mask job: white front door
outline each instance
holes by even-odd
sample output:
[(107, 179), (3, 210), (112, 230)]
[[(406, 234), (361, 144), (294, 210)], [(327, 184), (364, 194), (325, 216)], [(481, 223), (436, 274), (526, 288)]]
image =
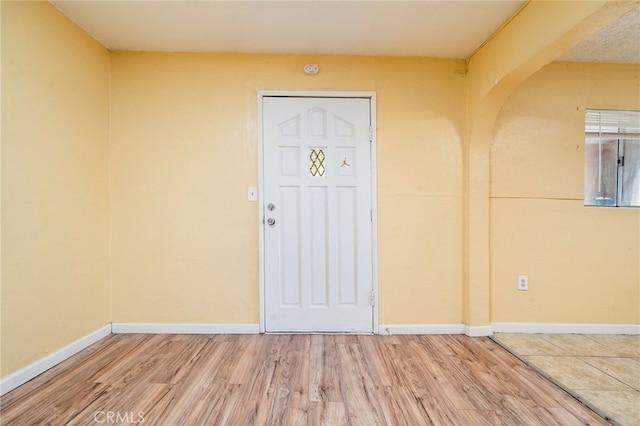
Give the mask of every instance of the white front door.
[(373, 332), (373, 301), (371, 144), (370, 140), (371, 112), (370, 99), (355, 98), (289, 97), (263, 97), (263, 133), (264, 273), (265, 331), (270, 332)]

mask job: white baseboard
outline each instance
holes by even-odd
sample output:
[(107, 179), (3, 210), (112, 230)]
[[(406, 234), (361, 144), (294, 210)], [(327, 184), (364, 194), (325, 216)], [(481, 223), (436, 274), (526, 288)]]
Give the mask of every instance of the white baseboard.
[(464, 334), (471, 337), (481, 337), (492, 336), (495, 330), (491, 325), (483, 326), (474, 326), (464, 325)]
[(463, 324), (405, 324), (379, 325), (379, 334), (384, 335), (417, 334), (464, 334), (473, 337), (492, 336), (495, 332), (514, 333), (571, 334), (625, 334), (636, 335), (640, 334), (640, 325), (632, 324), (581, 324), (559, 323), (508, 323), (499, 322), (484, 326), (471, 326)]
[(464, 334), (473, 337), (490, 336), (493, 334), (493, 330), (492, 326), (470, 326), (463, 324), (415, 324), (393, 325), (381, 325), (379, 327), (379, 334), (383, 335), (406, 334), (426, 335), (429, 334)]
[(491, 323), (494, 332), (515, 333), (535, 333), (558, 334), (633, 334), (635, 335), (640, 334), (640, 325), (632, 324), (581, 324), (559, 323), (499, 323)]
[(34, 378), (49, 369), (112, 333), (110, 324), (103, 327), (49, 355), (22, 369), (16, 372), (11, 374), (0, 380), (0, 395), (3, 395)]
[(463, 334), (465, 329), (464, 324), (393, 324), (389, 325), (379, 324), (379, 335), (386, 335), (415, 334), (417, 335), (436, 334)]
[(156, 334), (256, 334), (260, 333), (259, 324), (208, 324), (186, 323), (112, 323), (112, 333), (133, 333)]

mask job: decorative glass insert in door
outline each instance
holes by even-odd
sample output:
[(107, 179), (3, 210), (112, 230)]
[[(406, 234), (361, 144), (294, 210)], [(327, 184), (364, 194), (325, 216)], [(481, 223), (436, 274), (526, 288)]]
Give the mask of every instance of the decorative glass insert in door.
[(325, 158), (325, 152), (321, 149), (311, 149), (309, 155), (310, 161), (310, 165), (309, 169), (312, 176), (317, 177), (315, 176), (323, 177), (325, 172), (325, 164), (324, 166)]

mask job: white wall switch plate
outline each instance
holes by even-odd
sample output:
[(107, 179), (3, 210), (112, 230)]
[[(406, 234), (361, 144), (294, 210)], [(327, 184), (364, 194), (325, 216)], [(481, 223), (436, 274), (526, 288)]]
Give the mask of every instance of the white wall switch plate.
[(248, 189), (248, 201), (257, 201), (257, 187), (253, 186), (249, 186)]

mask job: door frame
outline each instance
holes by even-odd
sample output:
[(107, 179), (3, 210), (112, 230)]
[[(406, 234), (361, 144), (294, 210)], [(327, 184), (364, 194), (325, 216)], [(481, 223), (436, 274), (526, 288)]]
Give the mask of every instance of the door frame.
[(342, 98), (349, 98), (368, 99), (370, 103), (371, 139), (370, 149), (371, 155), (371, 189), (372, 211), (371, 229), (372, 243), (371, 251), (372, 267), (372, 289), (374, 293), (373, 320), (373, 334), (379, 334), (378, 307), (378, 256), (377, 243), (378, 239), (377, 232), (377, 159), (376, 155), (377, 149), (376, 91), (257, 91), (257, 124), (258, 146), (258, 210), (259, 246), (259, 294), (260, 298), (259, 327), (260, 334), (266, 332), (266, 308), (265, 293), (266, 289), (265, 268), (265, 245), (264, 226), (265, 210), (263, 194), (264, 190), (264, 152), (263, 123), (263, 101), (265, 97)]

